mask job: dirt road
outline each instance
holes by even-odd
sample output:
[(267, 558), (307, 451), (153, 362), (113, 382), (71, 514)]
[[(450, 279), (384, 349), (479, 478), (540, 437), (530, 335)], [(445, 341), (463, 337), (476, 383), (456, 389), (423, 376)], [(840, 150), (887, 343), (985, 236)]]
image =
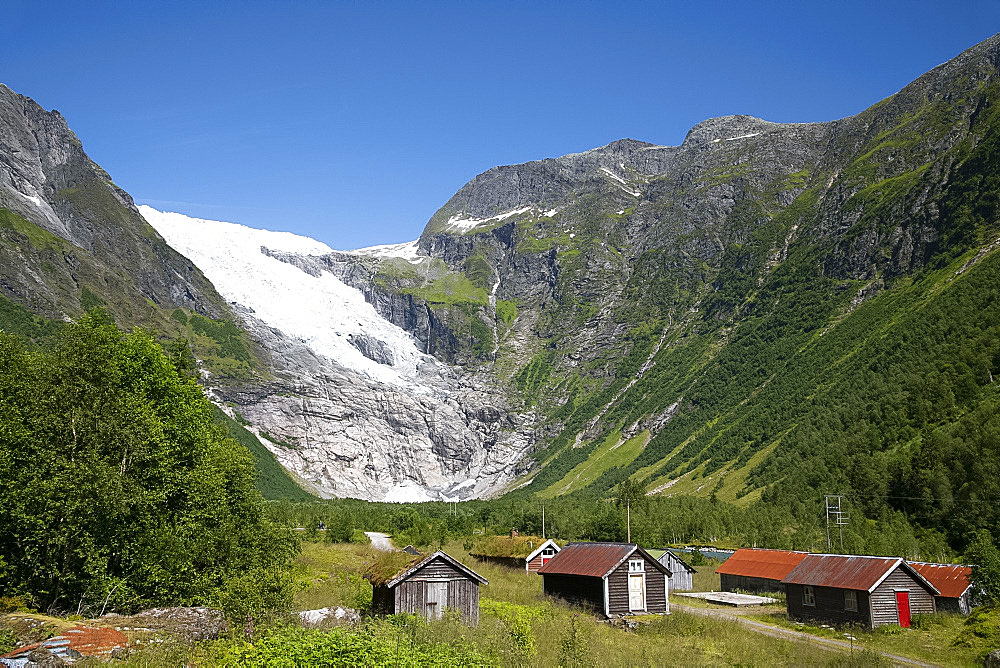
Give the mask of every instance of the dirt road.
[(387, 534), (376, 532), (364, 531), (365, 534), (369, 539), (374, 548), (381, 551), (396, 551), (396, 548), (392, 544)]
[[(742, 615), (724, 610), (707, 609), (688, 606), (671, 601), (671, 609), (679, 610), (690, 614), (734, 621), (755, 632), (776, 638), (808, 643), (823, 648), (846, 652), (851, 651), (851, 645), (849, 641), (819, 637), (807, 633), (770, 625), (743, 617)], [(934, 665), (906, 657), (884, 652), (878, 652), (898, 666), (916, 666), (924, 668), (930, 668)], [(855, 645), (854, 650), (861, 650), (860, 645)]]

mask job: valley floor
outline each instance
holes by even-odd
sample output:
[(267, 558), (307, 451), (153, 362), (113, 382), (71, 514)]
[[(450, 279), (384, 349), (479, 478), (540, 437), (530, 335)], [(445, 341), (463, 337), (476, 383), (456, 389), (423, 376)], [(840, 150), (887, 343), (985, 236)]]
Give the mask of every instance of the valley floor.
[[(188, 645), (165, 642), (132, 653), (121, 665), (148, 666), (189, 665), (326, 666), (605, 666), (782, 666), (977, 665), (975, 649), (952, 646), (964, 619), (947, 614), (920, 620), (915, 629), (851, 630), (856, 639), (853, 648), (845, 641), (843, 631), (798, 625), (788, 620), (780, 604), (736, 611), (695, 600), (672, 597), (672, 615), (640, 618), (632, 631), (600, 621), (586, 610), (544, 597), (541, 577), (471, 559), (462, 541), (451, 541), (442, 548), (486, 577), (490, 584), (481, 588), (481, 619), (478, 627), (471, 628), (450, 617), (431, 623), (408, 615), (384, 619), (363, 616), (371, 603), (371, 588), (361, 574), (378, 556), (372, 545), (304, 542), (296, 567), (301, 587), (295, 597), (295, 611), (342, 606), (362, 611), (362, 620), (358, 625), (341, 627), (325, 622), (318, 628), (300, 629), (296, 616), (234, 629), (227, 638)], [(713, 574), (701, 577), (705, 585), (714, 585)]]

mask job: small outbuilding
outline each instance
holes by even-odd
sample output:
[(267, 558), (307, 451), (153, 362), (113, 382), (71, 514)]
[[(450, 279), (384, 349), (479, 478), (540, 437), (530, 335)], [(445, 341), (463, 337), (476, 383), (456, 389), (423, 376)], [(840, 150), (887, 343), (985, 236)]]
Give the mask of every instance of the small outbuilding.
[(846, 555), (809, 554), (783, 579), (786, 589), (787, 610), (790, 618), (802, 620), (819, 620), (842, 624), (860, 624), (870, 628), (896, 624), (909, 628), (913, 614), (928, 614), (936, 612), (935, 597), (941, 593), (909, 564), (900, 558)]
[(438, 551), (425, 558), (414, 558), (401, 552), (384, 559), (397, 559), (396, 564), (403, 563), (401, 568), (392, 570), (393, 576), (382, 576), (377, 568), (370, 569), (366, 576), (373, 585), (372, 609), (377, 614), (394, 614), (409, 613), (421, 615), (430, 620), (441, 619), (445, 607), (459, 610), (464, 622), (477, 626), (479, 617), (479, 586), (488, 584), (487, 580), (442, 551)]
[(537, 573), (540, 567), (556, 554), (561, 549), (554, 540), (541, 538), (536, 536), (490, 536), (479, 539), (469, 554), (478, 560), (518, 569), (524, 569), (526, 573)]
[(668, 549), (648, 549), (647, 552), (670, 570), (671, 574), (669, 582), (670, 591), (691, 591), (693, 588), (693, 574), (698, 571), (683, 560), (675, 553)]
[(909, 561), (908, 563), (929, 582), (940, 591), (940, 595), (936, 597), (936, 605), (937, 611), (949, 611), (967, 615), (971, 612), (970, 593), (972, 589), (971, 580), (971, 566), (965, 565)]
[(741, 591), (759, 594), (769, 592), (784, 592), (785, 588), (781, 581), (809, 554), (805, 552), (782, 550), (747, 548), (741, 548), (715, 570), (720, 576), (722, 591), (730, 592)]
[(670, 570), (646, 551), (635, 544), (607, 543), (579, 543), (568, 544), (540, 568), (545, 593), (572, 602), (590, 606), (606, 616), (632, 614), (669, 614), (668, 598)]

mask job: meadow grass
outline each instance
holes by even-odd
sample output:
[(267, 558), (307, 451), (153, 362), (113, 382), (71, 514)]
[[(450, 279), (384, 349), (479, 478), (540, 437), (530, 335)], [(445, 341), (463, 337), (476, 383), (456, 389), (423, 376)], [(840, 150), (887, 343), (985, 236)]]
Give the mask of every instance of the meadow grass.
[[(425, 666), (472, 665), (507, 666), (717, 666), (868, 666), (889, 665), (873, 649), (923, 658), (946, 665), (969, 665), (964, 659), (973, 652), (953, 653), (947, 636), (956, 632), (961, 620), (920, 620), (921, 628), (909, 633), (871, 632), (853, 655), (748, 631), (736, 621), (695, 616), (676, 609), (670, 615), (635, 617), (634, 631), (599, 620), (591, 611), (544, 596), (541, 576), (472, 559), (459, 541), (444, 544), (443, 549), (490, 581), (481, 588), (480, 624), (476, 627), (465, 626), (453, 611), (434, 623), (409, 614), (380, 619), (367, 614), (372, 588), (362, 576), (379, 557), (368, 545), (304, 542), (297, 564), (300, 589), (295, 598), (296, 610), (341, 606), (360, 608), (364, 619), (357, 627), (297, 629), (294, 613), (268, 627), (253, 630), (252, 642), (240, 623), (223, 639), (191, 644), (170, 641), (134, 652), (123, 664), (127, 666), (226, 665), (293, 666), (322, 665)], [(782, 626), (795, 626), (778, 614), (747, 615)], [(834, 632), (816, 628), (816, 634), (837, 637)], [(934, 646), (922, 651), (913, 646), (916, 642)]]
[(782, 627), (805, 632), (820, 637), (845, 640), (845, 634), (855, 636), (854, 645), (867, 650), (885, 652), (910, 657), (943, 666), (979, 666), (978, 652), (981, 648), (955, 645), (955, 641), (964, 627), (966, 618), (956, 613), (941, 613), (915, 616), (911, 628), (905, 629), (895, 625), (871, 629), (855, 626), (834, 627), (819, 623), (802, 623), (789, 619), (785, 609), (773, 609), (747, 614), (748, 618)]

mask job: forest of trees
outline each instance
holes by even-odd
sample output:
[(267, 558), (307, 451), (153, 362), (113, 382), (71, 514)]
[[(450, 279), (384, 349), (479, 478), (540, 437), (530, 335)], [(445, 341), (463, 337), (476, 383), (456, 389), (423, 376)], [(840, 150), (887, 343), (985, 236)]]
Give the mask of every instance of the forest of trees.
[(290, 561), (298, 551), (295, 535), (268, 518), (262, 496), (256, 488), (252, 456), (213, 421), (213, 408), (192, 375), (190, 355), (183, 344), (170, 347), (171, 356), (145, 331), (123, 332), (99, 309), (53, 334), (54, 344), (39, 349), (22, 338), (0, 332), (0, 526), (0, 592), (22, 598), (37, 609), (98, 613), (104, 610), (130, 610), (157, 605), (213, 604), (237, 614), (283, 607), (291, 601)]

